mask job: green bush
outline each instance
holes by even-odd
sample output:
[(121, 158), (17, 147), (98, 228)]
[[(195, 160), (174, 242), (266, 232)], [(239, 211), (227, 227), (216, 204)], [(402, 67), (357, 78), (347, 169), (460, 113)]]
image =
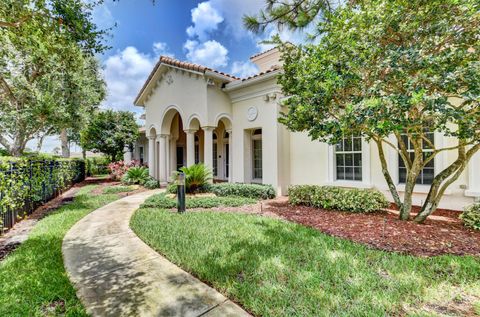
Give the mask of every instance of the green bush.
[(249, 184), (231, 183), (218, 183), (210, 186), (209, 191), (210, 191), (218, 196), (237, 196), (258, 199), (270, 199), (275, 197), (276, 195), (274, 188), (270, 185)]
[[(224, 183), (210, 184), (208, 183), (197, 189), (197, 192), (210, 192), (220, 197), (231, 196), (243, 197), (257, 199), (271, 199), (276, 196), (274, 188), (270, 185), (251, 184), (233, 183)], [(167, 193), (176, 194), (177, 190), (177, 185), (174, 183), (167, 185)]]
[(478, 203), (470, 206), (466, 208), (460, 216), (460, 219), (462, 219), (464, 223), (464, 225), (475, 230), (480, 230), (480, 203)]
[(122, 183), (127, 184), (136, 184), (143, 185), (150, 178), (148, 169), (145, 167), (130, 167), (123, 176), (122, 179)]
[(145, 188), (150, 189), (155, 189), (160, 187), (160, 185), (159, 181), (150, 176), (148, 178), (143, 185)]
[(300, 185), (295, 186), (291, 186), (288, 191), (290, 203), (296, 205), (304, 205), (327, 209), (332, 209), (360, 213), (364, 213), (373, 212), (388, 207), (389, 203), (383, 194), (377, 190), (365, 189), (349, 189), (340, 187), (326, 186)]
[(31, 208), (52, 198), (56, 193), (67, 188), (72, 184), (83, 180), (85, 176), (85, 166), (83, 160), (75, 159), (51, 158), (46, 160), (41, 156), (16, 158), (16, 157), (2, 157), (0, 159), (0, 214), (8, 210), (21, 210), (25, 207)]
[[(225, 207), (236, 207), (245, 205), (250, 204), (254, 204), (258, 201), (252, 198), (238, 197), (186, 197), (186, 208), (202, 208)], [(177, 204), (177, 199), (167, 197), (165, 193), (161, 194), (155, 195), (149, 198), (142, 204), (141, 208), (158, 208), (167, 209), (176, 208)]]
[(139, 187), (133, 186), (111, 186), (104, 188), (103, 193), (106, 194), (113, 194), (127, 192), (133, 191), (137, 189)]
[(90, 157), (85, 160), (86, 170), (86, 174), (87, 176), (91, 176), (109, 174), (108, 163), (109, 165), (110, 161), (107, 157), (99, 156), (101, 157)]
[[(195, 164), (188, 167), (183, 167), (179, 170), (185, 174), (185, 188), (187, 193), (194, 193), (203, 192), (203, 188), (209, 184), (209, 182), (212, 178), (212, 173), (210, 169), (201, 163), (199, 164)], [(174, 178), (178, 178), (178, 172), (175, 172)]]

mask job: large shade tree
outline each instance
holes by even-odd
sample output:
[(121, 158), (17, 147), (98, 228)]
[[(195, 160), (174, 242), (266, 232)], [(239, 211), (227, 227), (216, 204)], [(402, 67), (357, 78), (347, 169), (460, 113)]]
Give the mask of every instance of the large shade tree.
[(131, 147), (138, 137), (138, 133), (139, 127), (132, 112), (123, 111), (104, 110), (106, 111), (98, 111), (92, 118), (86, 127), (80, 132), (80, 144), (83, 149), (102, 153), (110, 157), (111, 160), (114, 161), (122, 159), (123, 154), (127, 148)]
[(54, 133), (58, 133), (68, 127), (77, 125), (100, 103), (104, 96), (104, 85), (98, 71), (98, 66), (93, 55), (101, 52), (108, 48), (102, 43), (106, 31), (99, 31), (92, 21), (91, 12), (97, 2), (77, 0), (5, 0), (0, 2), (0, 144), (14, 156), (21, 155), (28, 141), (34, 138)]
[[(318, 24), (318, 43), (297, 47), (287, 46), (283, 48), (284, 72), (278, 80), (288, 98), (284, 103), (289, 108), (280, 120), (292, 131), (307, 131), (312, 139), (335, 144), (344, 136), (354, 134), (361, 135), (375, 144), (378, 150), (383, 174), (394, 200), (400, 209), (400, 219), (410, 219), (414, 188), (423, 169), (444, 152), (449, 152), (455, 159), (435, 175), (421, 210), (414, 219), (422, 223), (437, 207), (446, 190), (464, 171), (470, 159), (480, 149), (480, 3), (476, 0), (361, 0), (345, 3), (334, 10), (321, 11), (324, 17)], [(398, 167), (388, 165), (385, 152), (389, 148), (397, 152), (406, 169), (404, 194), (402, 199), (390, 171)], [(431, 132), (452, 138), (453, 143), (443, 146), (432, 141)], [(250, 28), (256, 24), (250, 21)]]

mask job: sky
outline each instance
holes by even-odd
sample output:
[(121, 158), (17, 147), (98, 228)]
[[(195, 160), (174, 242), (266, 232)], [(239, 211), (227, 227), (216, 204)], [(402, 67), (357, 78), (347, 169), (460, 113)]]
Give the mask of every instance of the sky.
[[(142, 112), (142, 108), (133, 106), (133, 101), (160, 56), (164, 55), (200, 64), (241, 77), (245, 77), (257, 73), (257, 68), (249, 61), (249, 57), (270, 47), (261, 42), (278, 32), (272, 28), (261, 34), (253, 34), (243, 28), (242, 17), (246, 14), (256, 14), (264, 7), (265, 0), (155, 0), (154, 4), (149, 0), (122, 0), (118, 1), (106, 0), (104, 4), (96, 8), (93, 15), (94, 22), (102, 29), (112, 28), (106, 42), (111, 48), (99, 57), (102, 67), (102, 73), (107, 84), (107, 98), (102, 104), (102, 108), (133, 111), (138, 115)], [(283, 30), (280, 34), (282, 39), (296, 43), (305, 41), (305, 35)], [(55, 147), (61, 146), (57, 136), (52, 136), (44, 141), (42, 152), (51, 153)], [(28, 143), (29, 148), (35, 149), (36, 141)], [(80, 151), (77, 147), (71, 151)]]

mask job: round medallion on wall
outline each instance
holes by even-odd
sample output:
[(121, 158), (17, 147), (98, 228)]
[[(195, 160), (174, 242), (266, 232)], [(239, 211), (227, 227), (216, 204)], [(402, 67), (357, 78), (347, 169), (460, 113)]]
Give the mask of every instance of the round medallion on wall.
[(257, 118), (258, 114), (258, 109), (254, 106), (252, 106), (248, 108), (247, 113), (247, 118), (249, 121), (253, 121)]

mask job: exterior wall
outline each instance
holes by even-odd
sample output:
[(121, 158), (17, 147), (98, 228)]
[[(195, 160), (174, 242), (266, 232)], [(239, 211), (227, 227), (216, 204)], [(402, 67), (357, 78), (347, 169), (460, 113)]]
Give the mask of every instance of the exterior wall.
[[(330, 145), (316, 141), (311, 141), (307, 133), (290, 133), (290, 177), (292, 185), (301, 184), (335, 185), (347, 187), (368, 188), (375, 188), (382, 191), (391, 198), (386, 182), (381, 171), (381, 165), (375, 143), (366, 144), (370, 159), (364, 163), (370, 180), (365, 182), (365, 174), (362, 182), (347, 182), (337, 181), (328, 174), (334, 173), (328, 161), (332, 160), (333, 151), (329, 151)], [(477, 154), (459, 179), (450, 185), (440, 204), (440, 208), (447, 208), (456, 209), (461, 208), (465, 205), (473, 202), (474, 198), (469, 196), (480, 196), (480, 156)], [(435, 172), (438, 173), (454, 161), (456, 157), (456, 151), (447, 151), (435, 158)], [(398, 185), (398, 155), (395, 151), (385, 147), (390, 172), (394, 180)], [(418, 205), (422, 203), (429, 188), (427, 185), (416, 185), (415, 190), (414, 203)], [(438, 145), (443, 143), (442, 147), (454, 146), (456, 142), (455, 138), (444, 137), (437, 135), (435, 140)], [(403, 186), (399, 183), (398, 188), (401, 193)], [(473, 175), (470, 179), (469, 175)]]
[(251, 58), (251, 61), (256, 64), (256, 65), (259, 69), (260, 72), (264, 72), (273, 68), (277, 67), (277, 68), (282, 66), (282, 63), (280, 59), (281, 55), (279, 50), (275, 48), (260, 55)]
[[(279, 124), (277, 120), (279, 112), (278, 100), (280, 97), (280, 93), (274, 79), (231, 92), (229, 93), (232, 99), (233, 119), (233, 144), (232, 148), (233, 162), (233, 182), (243, 182), (248, 183), (252, 182), (252, 174), (251, 131), (255, 129), (262, 129), (262, 183), (273, 185), (279, 194), (286, 194), (289, 181), (289, 136), (284, 127)], [(251, 121), (247, 118), (247, 114), (250, 107), (256, 107), (258, 111), (257, 117)], [(266, 95), (270, 96), (267, 101)]]

